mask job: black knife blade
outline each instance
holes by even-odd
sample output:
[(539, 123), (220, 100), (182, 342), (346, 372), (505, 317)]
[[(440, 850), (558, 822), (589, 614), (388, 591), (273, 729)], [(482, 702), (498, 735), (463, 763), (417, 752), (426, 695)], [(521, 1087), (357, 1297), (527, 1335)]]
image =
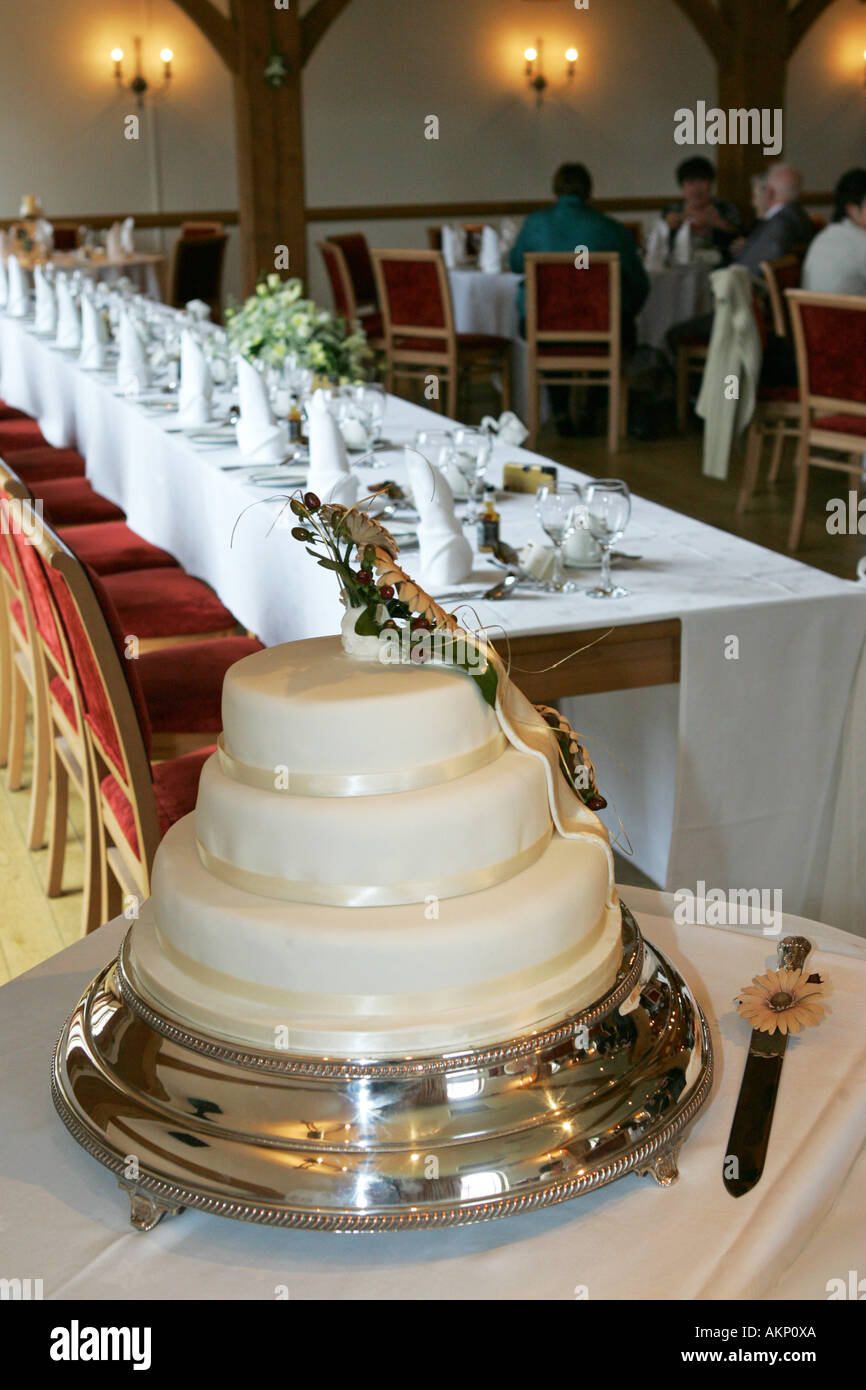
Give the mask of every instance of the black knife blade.
[[(749, 1192), (761, 1178), (765, 1163), (779, 1083), (789, 1034), (778, 1031), (771, 1033), (753, 1029), (743, 1076), (723, 1165), (723, 1180), (726, 1190), (735, 1198)], [(803, 937), (786, 937), (777, 945), (778, 969), (798, 970), (802, 968), (812, 944)]]

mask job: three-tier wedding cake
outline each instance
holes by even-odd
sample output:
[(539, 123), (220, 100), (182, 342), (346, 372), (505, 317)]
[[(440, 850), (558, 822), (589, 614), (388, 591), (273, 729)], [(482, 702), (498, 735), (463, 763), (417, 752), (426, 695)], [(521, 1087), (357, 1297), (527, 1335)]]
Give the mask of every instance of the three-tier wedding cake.
[[(586, 800), (565, 755), (581, 746), (551, 711), (537, 711), (511, 683), (501, 662), (485, 644), (470, 641), (468, 662), (460, 629), (397, 569), (385, 533), (364, 518), (344, 635), (277, 646), (246, 658), (228, 672), (223, 693), (223, 736), (203, 771), (196, 810), (168, 831), (154, 863), (152, 894), (132, 932), (128, 959), (136, 989), (157, 1008), (196, 1030), (253, 1047), (323, 1057), (397, 1057), (470, 1048), (531, 1032), (587, 1005), (610, 989), (622, 959), (621, 922), (607, 831)], [(398, 641), (390, 655), (385, 637), (422, 639), (438, 629), (452, 646), (420, 660)], [(339, 536), (358, 523), (340, 509), (317, 509)]]

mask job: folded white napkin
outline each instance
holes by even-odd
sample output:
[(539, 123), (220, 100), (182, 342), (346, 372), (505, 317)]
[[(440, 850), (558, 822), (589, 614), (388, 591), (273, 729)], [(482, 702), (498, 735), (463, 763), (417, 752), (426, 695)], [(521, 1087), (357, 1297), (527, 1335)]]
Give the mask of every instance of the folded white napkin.
[(197, 321), (206, 321), (210, 319), (211, 315), (211, 309), (209, 305), (200, 299), (192, 299), (186, 303), (184, 307), (186, 311), (191, 317)]
[(90, 370), (101, 370), (105, 367), (108, 338), (107, 326), (102, 311), (94, 301), (92, 288), (84, 291), (81, 302), (82, 330), (82, 338), (79, 364), (82, 368)]
[(442, 252), (446, 267), (450, 269), (454, 269), (464, 262), (466, 257), (466, 234), (463, 228), (444, 225), (441, 232), (442, 242)]
[(202, 347), (190, 330), (184, 329), (181, 339), (180, 378), (178, 409), (179, 423), (185, 426), (204, 425), (210, 421), (213, 386), (211, 374)]
[(521, 566), (530, 576), (544, 583), (552, 577), (555, 566), (555, 549), (551, 546), (547, 546), (542, 543), (531, 541), (520, 549), (519, 556)]
[(497, 436), (498, 441), (518, 448), (528, 436), (529, 431), (513, 411), (504, 411), (497, 420), (490, 416), (484, 416), (481, 422), (481, 429), (487, 429)]
[(61, 274), (56, 279), (57, 327), (55, 342), (57, 347), (71, 351), (80, 349), (81, 339), (81, 320), (68, 278)]
[(57, 302), (53, 286), (49, 281), (41, 265), (37, 265), (34, 270), (34, 280), (36, 300), (35, 307), (35, 332), (44, 335), (54, 337), (57, 330)]
[(517, 240), (521, 226), (521, 221), (513, 217), (506, 217), (500, 222), (499, 231), (499, 243), (503, 255), (510, 250)]
[(692, 259), (691, 224), (687, 219), (679, 228), (674, 239), (672, 253), (672, 262), (676, 265), (688, 265)]
[(671, 232), (664, 219), (660, 218), (652, 227), (648, 239), (645, 254), (645, 267), (648, 272), (660, 272), (666, 268), (670, 251)]
[(118, 324), (118, 342), (119, 352), (117, 370), (117, 381), (122, 391), (135, 394), (147, 388), (150, 383), (150, 367), (143, 339), (137, 325), (127, 309), (123, 309), (120, 314)]
[(472, 573), (473, 559), (472, 548), (455, 515), (453, 495), (445, 475), (416, 450), (406, 447), (405, 457), (409, 480), (419, 517), (418, 533), (419, 549), (419, 582), (434, 593), (450, 585), (462, 583)]
[(121, 250), (124, 255), (132, 255), (135, 251), (134, 232), (135, 218), (129, 215), (122, 223), (120, 231), (120, 244)]
[(308, 424), (310, 466), (307, 481), (307, 489), (317, 495), (321, 501), (351, 506), (357, 501), (359, 492), (359, 479), (350, 472), (345, 443), (338, 424), (328, 407), (327, 398), (323, 390), (315, 390), (310, 404)]
[[(8, 298), (8, 283), (5, 254), (0, 245), (0, 309), (6, 309)], [(0, 238), (4, 235), (0, 232)]]
[(6, 265), (8, 284), (7, 303), (6, 308), (9, 315), (13, 317), (25, 318), (29, 310), (29, 283), (27, 274), (19, 262), (16, 254), (9, 254)]
[(482, 235), (479, 256), (479, 269), (485, 273), (500, 273), (502, 268), (502, 256), (498, 232), (493, 226), (485, 225), (482, 230)]
[(115, 221), (107, 232), (106, 241), (106, 255), (109, 260), (116, 260), (121, 258), (123, 254), (122, 234), (121, 223)]
[(240, 414), (236, 427), (237, 442), (243, 457), (259, 463), (281, 463), (288, 455), (288, 437), (286, 429), (278, 424), (272, 411), (264, 378), (246, 358), (239, 357), (237, 362)]

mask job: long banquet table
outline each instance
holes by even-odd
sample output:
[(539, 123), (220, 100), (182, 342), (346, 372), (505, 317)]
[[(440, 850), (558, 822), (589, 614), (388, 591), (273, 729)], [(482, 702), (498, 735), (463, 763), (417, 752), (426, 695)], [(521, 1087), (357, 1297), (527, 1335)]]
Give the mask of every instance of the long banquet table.
[[(733, 887), (782, 891), (782, 906), (863, 934), (862, 904), (866, 890), (866, 776), (866, 666), (861, 659), (866, 631), (866, 585), (846, 582), (637, 497), (622, 549), (643, 558), (621, 572), (632, 596), (607, 604), (578, 595), (553, 596), (525, 591), (506, 602), (473, 604), (479, 622), (508, 637), (516, 677), (534, 698), (560, 699), (589, 746), (611, 806), (607, 820), (622, 847), (630, 840), (638, 867), (666, 888)], [(0, 397), (37, 417), (50, 443), (80, 448), (93, 486), (123, 507), (134, 530), (173, 553), (189, 572), (208, 581), (241, 622), (268, 644), (337, 631), (341, 610), (332, 578), (312, 564), (284, 529), (270, 532), (279, 503), (263, 502), (272, 490), (252, 486), (234, 445), (200, 450), (173, 428), (168, 412), (155, 416), (118, 394), (111, 376), (89, 373), (33, 335), (26, 323), (0, 316)], [(383, 431), (398, 447), (380, 456), (385, 466), (363, 478), (404, 477), (402, 447), (420, 427), (443, 423), (434, 413), (391, 396)], [(501, 501), (502, 535), (513, 544), (542, 539), (530, 496), (505, 495)], [(496, 481), (505, 462), (538, 463), (537, 454), (497, 444), (489, 476)], [(500, 576), (480, 558), (471, 586)], [(611, 635), (591, 651), (565, 658), (612, 628)]]
[(809, 967), (825, 973), (832, 990), (829, 1018), (788, 1045), (764, 1176), (752, 1192), (733, 1200), (722, 1186), (723, 1158), (749, 1040), (748, 1026), (732, 1012), (733, 995), (775, 960), (774, 941), (755, 932), (673, 924), (670, 899), (653, 891), (622, 889), (645, 935), (668, 955), (690, 983), (709, 1020), (716, 1063), (714, 1091), (680, 1152), (680, 1180), (667, 1190), (634, 1175), (559, 1206), (474, 1227), (348, 1237), (246, 1225), (189, 1210), (142, 1236), (128, 1223), (128, 1204), (114, 1177), (75, 1144), (53, 1112), (49, 1089), (49, 1061), (60, 1025), (93, 975), (115, 952), (128, 923), (120, 918), (0, 989), (0, 1267), (5, 1277), (42, 1278), (46, 1299), (274, 1299), (280, 1286), (294, 1299), (494, 1300), (767, 1299), (826, 1300), (831, 1279), (848, 1281), (848, 1270), (861, 1270), (866, 1229), (866, 1084), (862, 1005), (866, 974), (866, 945), (855, 937), (817, 924), (786, 917), (781, 931), (805, 934), (815, 945)]

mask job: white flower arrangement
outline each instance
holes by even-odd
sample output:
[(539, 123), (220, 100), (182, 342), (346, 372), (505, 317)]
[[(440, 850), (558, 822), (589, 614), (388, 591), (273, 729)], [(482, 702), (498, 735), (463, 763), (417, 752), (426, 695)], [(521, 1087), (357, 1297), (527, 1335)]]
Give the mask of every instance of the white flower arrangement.
[(344, 319), (302, 297), (303, 287), (299, 278), (282, 280), (278, 274), (272, 273), (257, 285), (255, 291), (240, 308), (230, 308), (226, 311), (227, 335), (232, 348), (245, 358), (279, 368), (291, 357), (315, 373), (345, 383), (363, 378), (370, 353), (363, 330), (356, 323), (350, 332)]

